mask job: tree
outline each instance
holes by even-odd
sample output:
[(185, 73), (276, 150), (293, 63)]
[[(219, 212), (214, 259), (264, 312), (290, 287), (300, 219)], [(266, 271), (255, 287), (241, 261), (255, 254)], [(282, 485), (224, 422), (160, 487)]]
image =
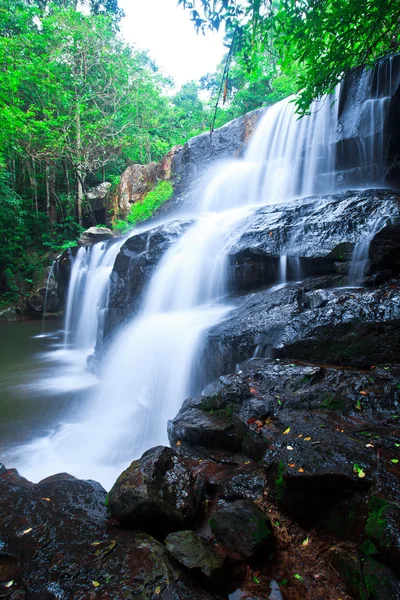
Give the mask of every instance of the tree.
[(280, 68), (287, 73), (291, 71), (295, 62), (301, 68), (296, 78), (298, 112), (306, 113), (312, 100), (330, 92), (344, 76), (360, 65), (370, 66), (378, 59), (398, 50), (400, 39), (400, 0), (283, 0), (274, 3), (269, 0), (200, 0), (200, 9), (195, 8), (194, 3), (186, 0), (179, 0), (179, 4), (190, 10), (192, 19), (198, 29), (212, 28), (218, 29), (222, 21), (226, 22), (228, 32), (235, 32), (239, 41), (236, 48), (237, 55), (245, 60), (250, 69), (269, 55), (278, 54)]
[(206, 111), (204, 105), (199, 96), (199, 88), (196, 82), (192, 81), (182, 85), (181, 89), (172, 97), (172, 102), (174, 109), (171, 115), (178, 139), (175, 139), (176, 143), (181, 143), (194, 136), (204, 131), (207, 127), (209, 123), (209, 116)]

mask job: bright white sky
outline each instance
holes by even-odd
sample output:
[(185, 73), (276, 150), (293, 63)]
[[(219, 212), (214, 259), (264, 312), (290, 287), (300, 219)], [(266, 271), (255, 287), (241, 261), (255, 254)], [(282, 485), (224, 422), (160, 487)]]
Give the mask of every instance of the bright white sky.
[(197, 80), (208, 72), (213, 72), (223, 56), (226, 50), (223, 45), (223, 32), (216, 34), (209, 32), (205, 36), (196, 33), (194, 26), (190, 19), (190, 12), (177, 5), (177, 0), (119, 0), (119, 5), (124, 11), (126, 16), (122, 21), (122, 32), (127, 42), (141, 49), (148, 49), (151, 56), (166, 75), (172, 76), (178, 88), (188, 80)]

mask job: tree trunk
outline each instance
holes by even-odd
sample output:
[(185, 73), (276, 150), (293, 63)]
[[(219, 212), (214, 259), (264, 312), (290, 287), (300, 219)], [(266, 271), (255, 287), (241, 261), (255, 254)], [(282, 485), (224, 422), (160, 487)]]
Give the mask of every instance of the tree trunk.
[(78, 95), (76, 90), (76, 113), (75, 117), (76, 123), (76, 146), (77, 168), (77, 208), (79, 225), (82, 226), (82, 217), (83, 213), (82, 209), (84, 192), (83, 187), (81, 163), (81, 130), (80, 107), (79, 102), (77, 97)]
[(50, 209), (50, 219), (52, 224), (56, 222), (57, 218), (56, 199), (56, 194), (55, 190), (56, 182), (56, 175), (54, 165), (49, 165), (49, 175)]
[(37, 219), (38, 217), (38, 199), (37, 188), (36, 171), (36, 167), (34, 158), (33, 157), (30, 162), (30, 160), (28, 157), (27, 164), (28, 173), (29, 175), (30, 185), (32, 189), (33, 193), (33, 197), (36, 215)]
[(46, 210), (49, 220), (51, 220), (50, 213), (50, 186), (49, 165), (47, 161), (46, 160), (45, 170), (45, 174), (46, 194)]

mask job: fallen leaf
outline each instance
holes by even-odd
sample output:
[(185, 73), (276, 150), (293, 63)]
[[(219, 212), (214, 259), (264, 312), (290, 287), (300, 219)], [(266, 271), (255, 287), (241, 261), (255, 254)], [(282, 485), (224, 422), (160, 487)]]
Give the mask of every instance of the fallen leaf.
[(365, 447), (369, 448), (373, 448), (375, 447), (371, 444), (369, 443), (365, 445), (367, 446)]
[(287, 465), (291, 468), (294, 468), (295, 467), (295, 463), (290, 463)]
[(304, 546), (308, 546), (309, 544), (309, 537), (307, 537), (302, 543), (301, 545)]
[(250, 464), (250, 462), (252, 462), (248, 460), (243, 463), (246, 465)]
[(368, 394), (368, 392), (364, 391), (363, 391), (358, 392), (362, 395), (364, 395), (364, 396)]
[(299, 474), (300, 473), (304, 473), (304, 469), (303, 468), (299, 468), (301, 469), (298, 469)]
[(100, 586), (100, 583), (96, 581), (92, 581), (92, 585), (96, 588)]
[(23, 535), (27, 534), (31, 532), (33, 528), (31, 527), (23, 531)]
[(99, 541), (95, 541), (97, 542), (94, 542), (90, 545), (94, 546), (97, 546), (101, 544), (101, 542)]
[(6, 588), (10, 588), (14, 583), (14, 581), (12, 580), (8, 582), (5, 585)]
[(308, 437), (304, 438), (304, 441), (310, 441), (311, 439), (311, 437)]
[(181, 445), (181, 441), (178, 440), (176, 444), (176, 446), (180, 446)]
[(255, 423), (258, 427), (262, 427), (263, 425), (262, 421), (256, 420)]
[(303, 578), (302, 576), (298, 574), (294, 574), (294, 577), (299, 580), (302, 580)]
[(287, 446), (287, 450), (292, 451), (293, 451), (293, 447), (291, 446)]
[(159, 587), (156, 587), (155, 591), (155, 595), (159, 595), (161, 592), (161, 586), (157, 586)]
[(291, 429), (289, 426), (283, 433), (283, 435), (287, 435), (291, 430)]
[(50, 498), (45, 497), (43, 498), (41, 499), (48, 502), (52, 501), (50, 499)]
[(301, 438), (303, 437), (303, 434), (300, 434), (296, 437)]
[(399, 460), (397, 459), (391, 459), (391, 461), (394, 465), (395, 464), (399, 463)]

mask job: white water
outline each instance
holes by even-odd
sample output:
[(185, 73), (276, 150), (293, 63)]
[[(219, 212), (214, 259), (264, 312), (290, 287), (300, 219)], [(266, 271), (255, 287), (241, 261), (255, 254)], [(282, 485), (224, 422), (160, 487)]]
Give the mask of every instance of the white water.
[(363, 284), (365, 274), (368, 264), (370, 245), (376, 234), (385, 226), (389, 219), (388, 216), (382, 215), (382, 216), (368, 224), (365, 235), (355, 244), (349, 269), (349, 281), (350, 285), (359, 285)]
[[(228, 286), (227, 252), (234, 242), (240, 221), (258, 206), (290, 200), (295, 197), (331, 192), (335, 186), (335, 158), (330, 140), (337, 124), (337, 103), (331, 105), (333, 98), (314, 105), (311, 116), (298, 120), (294, 113), (294, 105), (288, 99), (267, 109), (253, 137), (243, 161), (229, 161), (212, 169), (199, 205), (195, 223), (164, 256), (151, 279), (140, 313), (120, 331), (105, 359), (105, 370), (95, 392), (69, 421), (61, 423), (54, 432), (29, 444), (12, 460), (25, 476), (34, 481), (57, 471), (67, 471), (79, 477), (96, 478), (109, 488), (120, 471), (145, 450), (155, 445), (167, 443), (166, 422), (175, 416), (185, 398), (193, 392), (205, 333), (209, 328), (227, 315), (231, 309), (224, 299)], [(110, 273), (122, 241), (115, 245), (99, 244), (92, 248), (79, 250), (71, 276), (67, 305), (66, 332), (63, 353), (68, 356), (71, 351), (86, 358), (92, 352), (96, 342), (99, 311), (105, 304)], [(281, 259), (280, 280), (286, 282), (288, 258)]]

